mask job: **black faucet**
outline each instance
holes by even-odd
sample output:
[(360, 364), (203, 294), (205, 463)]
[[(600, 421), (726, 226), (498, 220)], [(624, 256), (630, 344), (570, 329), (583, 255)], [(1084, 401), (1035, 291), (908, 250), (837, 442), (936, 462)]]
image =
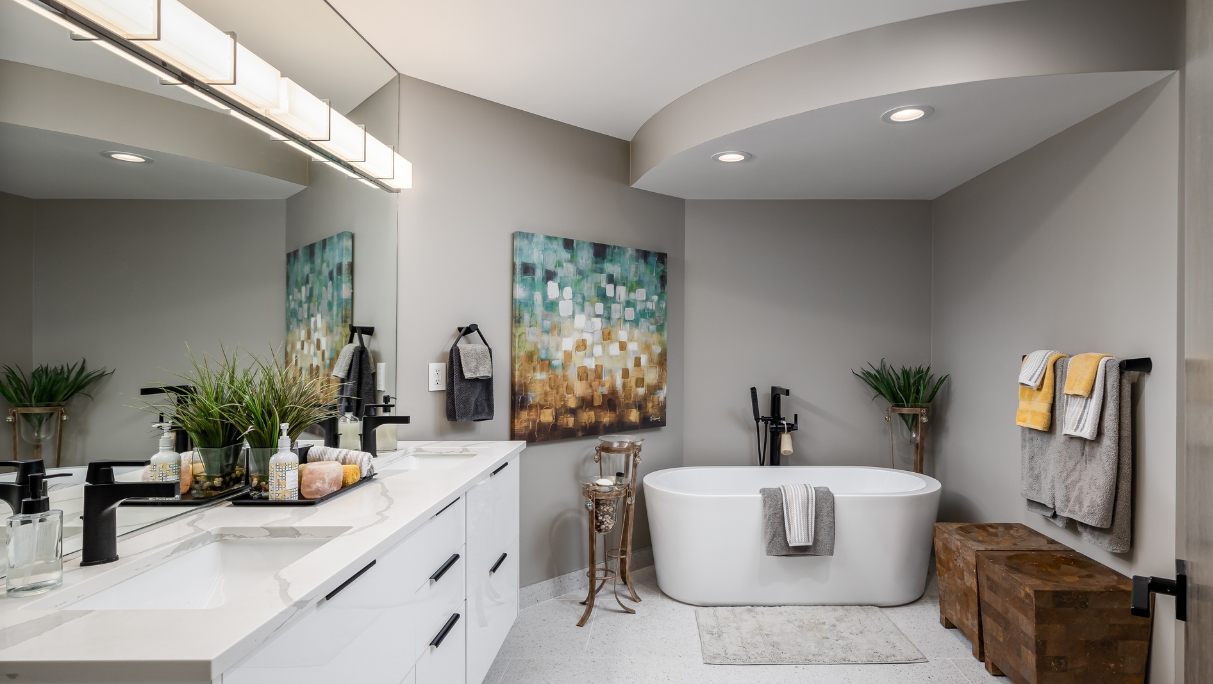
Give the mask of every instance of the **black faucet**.
[(115, 482), (113, 468), (117, 466), (146, 466), (151, 462), (147, 460), (104, 460), (89, 462), (86, 473), (84, 494), (82, 566), (97, 565), (118, 560), (117, 541), (116, 508), (124, 500), (129, 498), (156, 497), (170, 498), (179, 492), (179, 481), (159, 482)]
[[(30, 475), (37, 474), (43, 475), (43, 479), (70, 476), (70, 473), (59, 473), (47, 476), (43, 459), (0, 461), (0, 467), (13, 467), (17, 469), (15, 480), (11, 483), (0, 483), (0, 499), (6, 502), (14, 514), (19, 514), (22, 500), (33, 497), (30, 488)], [(39, 497), (42, 492), (36, 493)]]
[[(363, 407), (361, 442), (363, 451), (369, 453), (374, 457), (377, 456), (375, 429), (380, 425), (393, 424), (410, 424), (410, 416), (394, 415), (389, 415), (392, 405), (390, 395), (384, 395), (384, 404), (368, 404)], [(384, 408), (383, 415), (372, 415), (375, 408)]]

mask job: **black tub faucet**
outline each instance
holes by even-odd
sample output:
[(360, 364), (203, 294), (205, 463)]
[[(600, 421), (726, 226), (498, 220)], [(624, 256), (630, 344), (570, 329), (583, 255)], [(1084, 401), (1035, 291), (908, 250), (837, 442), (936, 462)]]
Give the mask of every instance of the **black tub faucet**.
[(155, 497), (170, 498), (178, 492), (180, 485), (179, 481), (159, 482), (115, 482), (113, 468), (119, 466), (146, 466), (151, 462), (147, 460), (104, 460), (90, 462), (87, 467), (84, 490), (82, 566), (103, 564), (118, 560), (117, 543), (116, 508), (124, 500), (130, 498)]
[[(19, 514), (22, 500), (33, 497), (29, 489), (30, 475), (37, 473), (44, 475), (43, 479), (70, 476), (70, 473), (59, 473), (45, 476), (46, 470), (43, 459), (0, 461), (0, 467), (12, 467), (18, 469), (13, 483), (0, 483), (0, 499), (6, 502), (14, 514)], [(37, 492), (38, 497), (43, 493)]]
[[(390, 415), (392, 404), (390, 395), (384, 395), (384, 404), (371, 404), (363, 406), (364, 414), (362, 421), (361, 443), (363, 452), (370, 453), (373, 457), (377, 456), (376, 439), (376, 428), (382, 425), (391, 424), (410, 424), (410, 416)], [(364, 415), (368, 413), (373, 413), (375, 408), (383, 408), (383, 415)]]

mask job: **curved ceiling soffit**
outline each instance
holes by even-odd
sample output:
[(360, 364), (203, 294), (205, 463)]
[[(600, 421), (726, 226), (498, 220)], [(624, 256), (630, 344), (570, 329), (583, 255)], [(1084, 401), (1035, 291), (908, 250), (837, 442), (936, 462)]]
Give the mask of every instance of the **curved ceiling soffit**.
[(1130, 71), (1159, 71), (1176, 69), (1178, 12), (1176, 3), (1147, 0), (1026, 0), (934, 15), (857, 32), (792, 50), (727, 74), (680, 97), (649, 119), (631, 141), (630, 181), (633, 186), (650, 170), (677, 154), (729, 134), (775, 120), (826, 107), (896, 93), (962, 83), (1043, 75)]

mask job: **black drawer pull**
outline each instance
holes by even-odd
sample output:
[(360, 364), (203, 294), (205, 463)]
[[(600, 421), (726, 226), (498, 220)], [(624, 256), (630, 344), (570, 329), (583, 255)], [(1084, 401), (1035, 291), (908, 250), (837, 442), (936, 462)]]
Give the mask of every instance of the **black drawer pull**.
[(451, 616), (431, 642), (429, 645), (436, 648), (440, 646), (443, 641), (456, 624), (460, 618), (460, 614), (456, 613)]
[(459, 560), (460, 554), (456, 553), (451, 556), (429, 579), (436, 582)]
[(436, 517), (440, 515), (460, 500), (457, 498), (451, 502), (444, 507), (436, 513), (431, 517)]
[(494, 574), (499, 568), (506, 559), (507, 557), (507, 553), (502, 553), (501, 555), (491, 568), (490, 570), (490, 574)]
[(502, 471), (504, 469), (509, 465), (508, 461), (504, 463), (499, 467), (493, 471), (492, 470), (491, 476), (495, 475)]
[(360, 570), (340, 585), (326, 596), (326, 600), (331, 600), (336, 595), (344, 589), (369, 570), (373, 566), (377, 563), (373, 559), (369, 564)]

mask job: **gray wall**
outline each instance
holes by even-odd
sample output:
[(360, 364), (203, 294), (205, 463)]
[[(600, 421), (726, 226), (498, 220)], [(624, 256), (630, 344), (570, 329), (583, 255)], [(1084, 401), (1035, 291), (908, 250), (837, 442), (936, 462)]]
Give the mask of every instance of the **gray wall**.
[(157, 446), (150, 427), (155, 418), (139, 410), (139, 387), (174, 381), (173, 373), (188, 369), (187, 342), (196, 355), (219, 352), (220, 343), (263, 353), (283, 343), (285, 322), (285, 207), (283, 201), (190, 201), (46, 200), (37, 202), (37, 237), (34, 249), (34, 362), (55, 364), (87, 358), (90, 367), (114, 368), (116, 373), (95, 386), (93, 401), (81, 396), (71, 402), (63, 450), (63, 464), (78, 464), (101, 458), (149, 457)]
[[(933, 203), (932, 361), (953, 377), (936, 430), (935, 473), (944, 486), (941, 520), (1021, 521), (1124, 574), (1174, 576), (1175, 539), (1179, 242), (1178, 217), (1179, 126), (1178, 81), (1172, 76), (942, 196)], [(1124, 357), (1152, 356), (1155, 369), (1135, 383), (1135, 490), (1133, 551), (1123, 555), (1109, 554), (1027, 512), (1019, 491), (1019, 430), (1013, 420), (1017, 399), (1014, 379), (1023, 354), (1038, 348), (1057, 348), (1071, 353), (1101, 351)], [(1152, 682), (1173, 681), (1173, 601), (1163, 599), (1155, 619)]]
[[(36, 206), (33, 200), (0, 192), (0, 297), (0, 365), (16, 366), (29, 373), (33, 358), (33, 252), (36, 217)], [(12, 436), (7, 424), (5, 429), (0, 431), (0, 461), (12, 458)], [(0, 397), (0, 411), (6, 416), (9, 405)]]
[(799, 412), (801, 430), (794, 435), (792, 465), (889, 465), (889, 439), (881, 402), (871, 402), (871, 392), (849, 371), (884, 358), (893, 364), (925, 365), (930, 359), (930, 203), (906, 201), (723, 201), (687, 201), (686, 218), (686, 365), (693, 370), (686, 378), (686, 465), (737, 465), (758, 464), (749, 387), (759, 388), (761, 412), (768, 413), (770, 386), (779, 384), (792, 390), (790, 406), (784, 399), (786, 417)]
[[(399, 432), (404, 439), (508, 439), (512, 249), (512, 232), (527, 231), (663, 251), (669, 253), (669, 394), (667, 427), (645, 432), (643, 472), (683, 465), (683, 201), (628, 188), (628, 143), (402, 76), (400, 150), (418, 169), (413, 189), (400, 195), (398, 388), (403, 412), (412, 415), (413, 423)], [(594, 440), (586, 439), (529, 446), (522, 456), (521, 579), (523, 586), (586, 566), (585, 521), (576, 479), (588, 466)], [(426, 391), (427, 363), (446, 361), (456, 326), (478, 322), (495, 352), (496, 419), (482, 424), (452, 424), (445, 420), (445, 393)], [(641, 512), (635, 536), (636, 547), (649, 546), (647, 523)]]

